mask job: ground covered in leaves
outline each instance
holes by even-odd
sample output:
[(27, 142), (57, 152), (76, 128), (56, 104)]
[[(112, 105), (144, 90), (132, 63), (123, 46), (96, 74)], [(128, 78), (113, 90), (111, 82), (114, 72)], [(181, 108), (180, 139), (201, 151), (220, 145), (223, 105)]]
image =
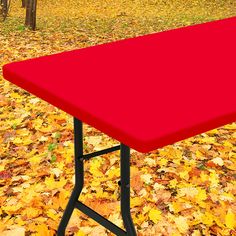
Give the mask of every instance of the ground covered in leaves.
[[(206, 235), (236, 235), (236, 124), (234, 123), (174, 144), (145, 155), (132, 151), (131, 184), (131, 212), (139, 235), (170, 235), (174, 236), (189, 235), (195, 236)], [(3, 80), (0, 70), (0, 236), (21, 236), (25, 235), (44, 236), (55, 235), (56, 230), (74, 183), (73, 140), (73, 129), (72, 118), (60, 110)], [(4, 23), (0, 22), (0, 67), (7, 62), (64, 51), (154, 32), (232, 16), (236, 14), (236, 2), (232, 0), (165, 0), (105, 0), (63, 0), (59, 1), (39, 0), (38, 5), (37, 31), (31, 32), (24, 28), (24, 11), (20, 6), (20, 0), (12, 2), (11, 14)], [(119, 226), (123, 228), (119, 207), (119, 152), (92, 159), (85, 166), (85, 184), (81, 200)], [(111, 235), (109, 232), (81, 213), (75, 211), (68, 227), (68, 235), (84, 236)], [(89, 152), (114, 145), (115, 141), (85, 124), (84, 129), (85, 152)]]

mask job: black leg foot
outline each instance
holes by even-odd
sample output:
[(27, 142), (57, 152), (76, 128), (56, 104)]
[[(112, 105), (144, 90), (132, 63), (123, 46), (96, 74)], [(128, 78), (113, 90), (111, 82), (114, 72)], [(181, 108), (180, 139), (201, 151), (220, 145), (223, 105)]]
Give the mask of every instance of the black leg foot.
[(75, 118), (74, 119), (74, 140), (75, 160), (75, 186), (64, 213), (58, 229), (57, 235), (60, 236), (64, 236), (67, 225), (72, 214), (81, 192), (84, 184), (84, 167), (83, 160), (84, 159), (80, 158), (83, 154), (83, 137), (82, 126), (82, 122)]
[(121, 145), (121, 156), (120, 154), (121, 162), (121, 211), (124, 224), (128, 236), (135, 236), (137, 235), (135, 229), (131, 216), (130, 209), (130, 148), (122, 144)]

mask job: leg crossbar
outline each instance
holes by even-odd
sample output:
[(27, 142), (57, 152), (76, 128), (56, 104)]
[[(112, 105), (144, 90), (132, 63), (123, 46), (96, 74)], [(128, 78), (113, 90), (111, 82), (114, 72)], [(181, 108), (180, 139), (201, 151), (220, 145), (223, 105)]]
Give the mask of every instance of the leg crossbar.
[(105, 154), (118, 150), (120, 150), (120, 145), (117, 146), (109, 148), (99, 151), (83, 155), (78, 158), (81, 158), (85, 160), (88, 160), (93, 157), (99, 156)]
[[(83, 139), (82, 122), (74, 117), (74, 132), (75, 164), (75, 185), (71, 196), (60, 223), (58, 229), (57, 236), (64, 236), (67, 225), (72, 214), (74, 209), (76, 208), (93, 219), (116, 235), (121, 236), (136, 236), (136, 233), (131, 216), (130, 209), (130, 148), (123, 144), (92, 153), (88, 154), (83, 154)], [(126, 231), (120, 228), (102, 216), (78, 200), (84, 184), (84, 160), (87, 160), (93, 157), (112, 152), (120, 149), (121, 179), (120, 183), (121, 189), (121, 213), (124, 224)]]
[(79, 201), (76, 204), (76, 208), (78, 209), (85, 214), (89, 216), (96, 221), (106, 228), (112, 232), (117, 235), (120, 235), (125, 236), (126, 234), (126, 232), (108, 220), (96, 212), (94, 211), (90, 208)]

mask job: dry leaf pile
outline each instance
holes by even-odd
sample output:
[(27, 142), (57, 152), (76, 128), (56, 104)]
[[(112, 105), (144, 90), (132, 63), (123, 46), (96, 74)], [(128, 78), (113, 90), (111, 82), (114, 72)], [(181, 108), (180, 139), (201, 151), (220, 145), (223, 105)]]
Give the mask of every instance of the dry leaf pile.
[[(131, 211), (139, 236), (159, 235), (174, 236), (190, 235), (194, 236), (207, 235), (236, 235), (236, 123), (225, 126), (146, 154), (132, 152), (131, 167)], [(15, 86), (5, 81), (0, 74), (0, 236), (50, 236), (55, 235), (58, 225), (74, 184), (73, 137), (72, 117), (60, 110)], [(131, 1), (108, 1), (83, 0), (58, 1), (40, 0), (38, 4), (38, 31), (30, 32), (23, 27), (24, 12), (20, 7), (20, 1), (13, 2), (10, 15), (6, 22), (0, 24), (0, 67), (5, 63), (82, 47), (181, 26), (235, 15), (236, 1), (195, 1), (163, 1), (159, 0), (147, 1), (143, 0)], [(119, 153), (115, 152), (88, 161), (85, 166), (85, 185), (80, 200), (122, 228), (119, 205)], [(83, 214), (75, 210), (68, 227), (68, 235), (82, 236), (87, 235), (97, 236), (111, 235), (110, 233)], [(90, 152), (114, 145), (115, 141), (85, 124), (84, 129), (85, 152)]]

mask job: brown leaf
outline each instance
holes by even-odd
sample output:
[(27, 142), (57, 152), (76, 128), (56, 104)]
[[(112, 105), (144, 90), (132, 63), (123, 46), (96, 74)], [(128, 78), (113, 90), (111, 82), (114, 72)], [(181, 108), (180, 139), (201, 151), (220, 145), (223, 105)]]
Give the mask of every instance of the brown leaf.
[(12, 177), (12, 175), (9, 171), (3, 170), (5, 171), (0, 171), (0, 179), (8, 179)]
[(138, 174), (134, 175), (131, 179), (131, 186), (133, 190), (139, 192), (143, 187), (143, 181), (141, 179), (140, 174)]

